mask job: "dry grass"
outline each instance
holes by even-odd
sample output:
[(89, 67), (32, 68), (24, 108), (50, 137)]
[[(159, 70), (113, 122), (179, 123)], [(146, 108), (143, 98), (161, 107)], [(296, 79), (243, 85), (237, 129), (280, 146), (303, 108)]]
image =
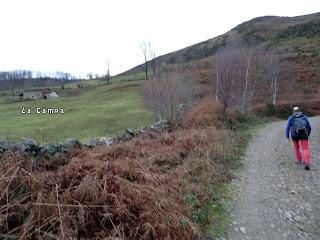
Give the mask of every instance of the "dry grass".
[[(22, 239), (65, 239), (75, 238), (98, 239), (111, 239), (117, 237), (121, 239), (197, 239), (204, 231), (203, 227), (190, 219), (191, 213), (196, 208), (215, 197), (204, 189), (208, 185), (229, 181), (228, 168), (222, 165), (222, 158), (234, 149), (232, 147), (236, 140), (227, 140), (231, 131), (222, 127), (221, 112), (221, 107), (214, 105), (211, 100), (206, 100), (193, 108), (184, 121), (183, 126), (168, 133), (162, 134), (155, 132), (143, 137), (136, 138), (124, 144), (116, 144), (110, 147), (100, 147), (94, 150), (79, 150), (55, 160), (53, 165), (53, 161), (43, 161), (39, 163), (34, 163), (21, 156), (7, 155), (1, 157), (0, 176), (1, 203), (0, 214), (0, 232), (7, 235), (15, 236)], [(185, 201), (185, 196), (191, 193), (197, 197), (197, 205), (189, 206)]]

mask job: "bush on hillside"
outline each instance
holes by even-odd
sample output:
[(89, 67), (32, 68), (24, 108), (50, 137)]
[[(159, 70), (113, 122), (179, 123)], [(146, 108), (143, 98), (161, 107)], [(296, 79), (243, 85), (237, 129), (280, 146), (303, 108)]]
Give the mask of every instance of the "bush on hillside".
[(221, 104), (217, 104), (214, 99), (210, 98), (202, 99), (199, 103), (195, 104), (193, 108), (188, 112), (186, 114), (182, 122), (182, 127), (187, 128), (204, 127), (213, 126), (219, 129), (223, 129), (225, 128), (233, 130), (238, 129), (241, 124), (248, 121), (248, 120), (254, 118), (250, 115), (243, 115), (230, 108), (224, 110), (223, 106)]
[(207, 98), (194, 106), (185, 116), (182, 124), (185, 128), (198, 126), (204, 127), (211, 126), (222, 127), (223, 122), (224, 118), (224, 114), (223, 107), (215, 102), (212, 98)]
[(190, 108), (194, 98), (195, 92), (195, 86), (191, 79), (185, 76), (175, 73), (167, 73), (148, 82), (144, 85), (142, 91), (144, 103), (160, 118), (163, 118), (167, 120), (171, 123), (175, 123), (179, 122), (186, 111)]
[(312, 21), (305, 23), (296, 25), (288, 27), (287, 29), (279, 33), (277, 37), (286, 39), (291, 38), (302, 37), (309, 38), (320, 37), (320, 21), (318, 20), (314, 20), (316, 21)]

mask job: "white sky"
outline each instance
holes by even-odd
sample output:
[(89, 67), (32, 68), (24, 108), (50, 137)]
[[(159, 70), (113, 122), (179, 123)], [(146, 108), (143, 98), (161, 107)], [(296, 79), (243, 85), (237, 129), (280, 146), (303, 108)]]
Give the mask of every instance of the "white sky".
[(116, 0), (0, 0), (0, 71), (18, 69), (25, 69), (47, 71), (63, 71), (84, 76), (90, 72), (102, 74), (106, 72), (106, 61), (110, 60), (110, 69), (112, 76), (143, 62), (143, 58), (139, 45), (144, 41), (151, 41), (155, 47), (158, 56), (216, 36), (222, 34), (241, 23), (255, 17), (268, 15), (293, 16), (308, 14), (320, 11), (320, 0), (224, 0), (220, 1), (208, 0)]

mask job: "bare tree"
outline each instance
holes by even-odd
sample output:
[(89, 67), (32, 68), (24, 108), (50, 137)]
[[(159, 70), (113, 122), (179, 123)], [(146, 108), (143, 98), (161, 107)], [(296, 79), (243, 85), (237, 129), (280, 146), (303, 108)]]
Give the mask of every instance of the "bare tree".
[(210, 82), (216, 101), (221, 103), (225, 109), (231, 107), (242, 112), (244, 114), (251, 111), (257, 88), (258, 89), (266, 89), (259, 94), (260, 99), (267, 99), (271, 96), (270, 101), (275, 105), (277, 101), (281, 77), (279, 55), (275, 50), (270, 50), (266, 51), (263, 46), (259, 46), (246, 44), (238, 44), (234, 45), (228, 45), (217, 52), (213, 57), (213, 66), (212, 78)]
[(143, 99), (145, 103), (155, 114), (159, 114), (160, 119), (164, 118), (169, 121), (173, 123), (177, 122), (182, 118), (183, 114), (191, 105), (195, 91), (195, 86), (193, 82), (189, 77), (189, 79), (185, 76), (175, 73), (170, 73), (168, 74), (162, 74), (162, 77), (158, 79), (154, 79), (145, 84), (142, 91), (143, 95)]
[(155, 76), (156, 72), (156, 55), (155, 48), (152, 47), (150, 41), (149, 44), (149, 54), (151, 61), (153, 73), (153, 76)]
[(109, 86), (110, 82), (110, 74), (109, 63), (109, 59), (107, 62), (107, 72), (106, 77), (107, 83)]
[(216, 103), (219, 103), (219, 86), (220, 88), (219, 83), (219, 68), (218, 61), (216, 61), (216, 82), (215, 91), (215, 95)]
[(251, 63), (252, 55), (252, 49), (250, 49), (248, 54), (244, 54), (246, 58), (246, 59), (243, 60), (246, 61), (245, 70), (245, 81), (243, 93), (242, 98), (242, 112), (245, 113), (246, 111), (246, 105), (248, 97), (249, 77), (249, 72)]
[(276, 105), (277, 101), (278, 94), (279, 88), (279, 84), (281, 80), (280, 71), (280, 63), (279, 56), (276, 50), (272, 49), (269, 49), (265, 52), (264, 61), (265, 62), (264, 67), (265, 71), (264, 72), (266, 84), (270, 86), (269, 87), (271, 95), (271, 101), (272, 105)]
[(242, 49), (243, 53), (242, 52), (243, 60), (243, 66), (245, 70), (244, 73), (245, 75), (243, 80), (244, 82), (242, 97), (242, 105), (241, 109), (242, 113), (246, 113), (251, 111), (255, 94), (257, 87), (258, 83), (264, 83), (260, 86), (265, 89), (267, 86), (263, 80), (260, 80), (265, 78), (266, 74), (263, 70), (266, 64), (265, 59), (265, 51), (263, 46), (256, 46), (253, 44), (249, 44)]
[(288, 91), (284, 91), (287, 93), (287, 99), (288, 99), (290, 103), (290, 107), (292, 110), (293, 104), (293, 98), (295, 94), (296, 82), (296, 74), (294, 66), (287, 61), (284, 61), (283, 59), (283, 63), (281, 65), (281, 77), (284, 79), (282, 80), (286, 79), (285, 83), (286, 89)]
[(243, 91), (242, 87), (245, 69), (242, 55), (242, 51), (236, 48), (229, 46), (220, 51), (214, 56), (215, 68), (215, 79), (211, 80), (211, 85), (215, 93), (216, 101), (221, 103), (225, 109), (230, 106), (236, 108), (240, 108), (240, 96), (242, 96)]
[(92, 80), (93, 78), (93, 73), (88, 73), (87, 75), (87, 79)]
[(292, 110), (293, 106), (293, 96), (294, 90), (296, 86), (296, 79), (294, 75), (293, 76), (293, 73), (289, 79), (288, 91), (290, 102), (290, 107)]
[(145, 65), (145, 75), (147, 81), (148, 79), (148, 63), (147, 54), (147, 50), (148, 46), (146, 42), (143, 42), (140, 46), (142, 52), (144, 57)]

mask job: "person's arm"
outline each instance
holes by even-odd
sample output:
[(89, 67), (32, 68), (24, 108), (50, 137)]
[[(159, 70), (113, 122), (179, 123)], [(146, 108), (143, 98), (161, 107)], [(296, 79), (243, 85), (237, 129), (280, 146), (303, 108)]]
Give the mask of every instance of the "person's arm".
[(311, 125), (307, 117), (305, 116), (306, 121), (307, 125), (308, 133), (308, 137), (311, 133)]
[(286, 129), (286, 136), (289, 141), (290, 132), (290, 130), (292, 123), (292, 117), (289, 117)]

